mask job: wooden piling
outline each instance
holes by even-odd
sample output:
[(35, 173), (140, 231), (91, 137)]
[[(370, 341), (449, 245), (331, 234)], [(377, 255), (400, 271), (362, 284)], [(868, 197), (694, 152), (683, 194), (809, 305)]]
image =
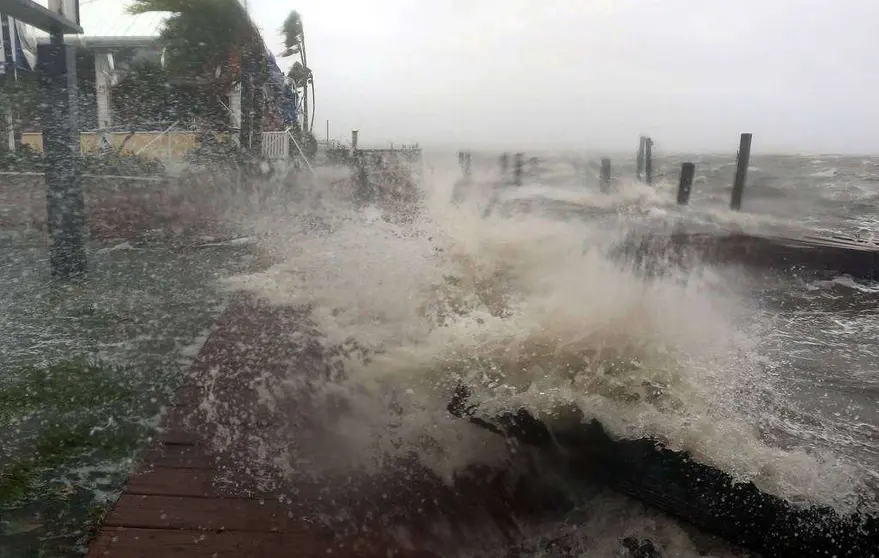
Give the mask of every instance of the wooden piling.
[(509, 167), (509, 154), (505, 152), (501, 156), (500, 160), (502, 181), (506, 181), (508, 179)]
[(516, 186), (521, 186), (522, 184), (524, 165), (524, 154), (520, 152), (515, 154), (514, 161), (514, 182)]
[(470, 181), (472, 174), (471, 160), (472, 162), (471, 152), (462, 151), (458, 153), (459, 157), (459, 164), (462, 170), (463, 177), (465, 181)]
[(650, 137), (645, 138), (644, 151), (644, 168), (645, 180), (648, 185), (652, 185), (653, 175), (653, 171), (652, 150), (653, 142)]
[(749, 164), (752, 134), (748, 133), (742, 133), (740, 139), (740, 145), (737, 158), (737, 164), (730, 205), (731, 210), (738, 211), (741, 209), (744, 189), (746, 181)]
[(684, 162), (681, 166), (681, 171), (677, 199), (678, 205), (687, 205), (691, 194), (692, 187), (695, 171), (695, 167), (694, 163), (688, 162)]
[(606, 193), (610, 191), (611, 169), (611, 160), (608, 158), (602, 158), (601, 161), (600, 188), (601, 192)]
[(637, 154), (636, 167), (636, 176), (638, 181), (642, 181), (642, 175), (644, 171), (645, 142), (647, 138), (644, 136), (639, 137), (639, 146)]

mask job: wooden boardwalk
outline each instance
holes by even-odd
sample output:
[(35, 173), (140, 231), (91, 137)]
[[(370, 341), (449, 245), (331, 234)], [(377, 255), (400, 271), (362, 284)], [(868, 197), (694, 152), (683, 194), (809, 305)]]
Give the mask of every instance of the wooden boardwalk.
[(619, 253), (633, 255), (637, 258), (653, 258), (661, 262), (671, 259), (690, 258), (695, 262), (702, 262), (724, 265), (740, 265), (771, 270), (794, 275), (819, 275), (823, 276), (848, 275), (856, 279), (870, 281), (879, 280), (879, 244), (875, 241), (858, 241), (850, 238), (779, 232), (764, 234), (717, 230), (707, 232), (682, 229), (661, 234), (647, 229), (634, 234), (618, 248)]
[[(273, 417), (250, 413), (234, 413), (254, 402), (253, 370), (281, 372), (315, 362), (315, 348), (293, 341), (292, 328), (304, 327), (304, 312), (272, 307), (243, 296), (230, 305), (189, 371), (186, 383), (179, 389), (177, 405), (167, 414), (163, 428), (90, 546), (88, 557), (208, 557), (413, 556), (448, 556), (442, 549), (471, 543), (503, 548), (514, 540), (514, 516), (534, 509), (534, 502), (515, 497), (502, 476), (487, 474), (468, 475), (449, 487), (423, 470), (391, 471), (379, 478), (347, 478), (342, 482), (293, 479), (283, 491), (292, 498), (279, 497), (280, 491), (261, 493), (256, 482), (238, 467), (244, 462), (235, 451), (212, 452), (208, 440), (215, 429), (229, 425), (259, 433)], [(198, 404), (206, 394), (206, 377), (214, 378), (209, 395), (230, 412), (211, 421), (205, 421)], [(230, 479), (230, 471), (236, 483), (231, 487), (217, 482)]]

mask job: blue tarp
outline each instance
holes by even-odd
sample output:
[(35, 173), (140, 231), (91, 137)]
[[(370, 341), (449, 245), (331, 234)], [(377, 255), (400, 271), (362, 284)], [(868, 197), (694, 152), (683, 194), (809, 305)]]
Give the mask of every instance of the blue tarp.
[[(4, 52), (5, 57), (11, 55), (16, 71), (34, 71), (25, 53), (24, 46), (21, 39), (20, 30), (20, 22), (16, 22), (13, 18), (8, 18), (8, 24), (0, 27), (0, 40), (8, 37), (13, 49), (12, 53), (8, 53)], [(0, 74), (5, 74), (7, 69), (6, 66), (6, 60), (0, 60)], [(28, 52), (32, 57), (35, 53)]]
[(292, 126), (298, 124), (298, 104), (296, 95), (286, 83), (285, 77), (279, 67), (273, 54), (267, 50), (266, 52), (268, 60), (270, 89), (279, 108), (285, 125)]

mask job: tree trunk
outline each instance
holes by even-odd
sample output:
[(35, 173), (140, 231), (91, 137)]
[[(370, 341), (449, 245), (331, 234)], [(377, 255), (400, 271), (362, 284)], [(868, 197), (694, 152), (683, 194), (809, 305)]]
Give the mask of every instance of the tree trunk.
[(302, 127), (303, 131), (307, 132), (309, 128), (309, 117), (308, 113), (309, 109), (308, 100), (308, 85), (307, 80), (303, 87), (303, 104)]
[(248, 70), (248, 65), (246, 60), (242, 60), (241, 71), (241, 110), (240, 119), (239, 142), (241, 147), (249, 151), (251, 147), (252, 125), (253, 116), (252, 111), (252, 93), (253, 89), (251, 81), (251, 76)]
[(254, 156), (259, 158), (262, 154), (262, 125), (263, 121), (265, 72), (263, 70), (263, 62), (258, 55), (251, 50), (243, 52), (241, 80), (242, 88), (241, 95), (242, 101), (240, 138), (241, 146)]
[(252, 128), (251, 153), (254, 157), (260, 158), (262, 155), (262, 137), (264, 120), (265, 104), (265, 83), (264, 74), (261, 70), (263, 65), (261, 61), (258, 65), (257, 73), (254, 76), (252, 102), (253, 115), (251, 124)]
[(302, 126), (304, 131), (308, 132), (312, 131), (309, 125), (309, 115), (308, 92), (309, 79), (306, 48), (305, 41), (304, 32), (303, 30), (301, 36), (300, 51), (302, 63), (306, 71), (305, 82), (303, 85), (303, 122)]

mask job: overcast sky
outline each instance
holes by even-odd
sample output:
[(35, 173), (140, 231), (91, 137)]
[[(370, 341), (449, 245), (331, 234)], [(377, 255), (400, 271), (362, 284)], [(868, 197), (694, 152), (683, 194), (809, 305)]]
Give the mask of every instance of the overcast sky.
[(567, 147), (636, 149), (639, 134), (651, 134), (659, 148), (679, 150), (736, 150), (739, 132), (754, 132), (754, 149), (817, 152), (879, 152), (879, 0), (369, 0), (247, 0), (253, 16), (271, 46), (281, 47), (277, 30), (291, 8), (302, 13), (317, 93), (316, 135), (323, 138), (328, 118), (331, 138), (348, 137), (351, 128), (358, 128), (365, 143), (413, 141), (457, 147)]
[(324, 134), (325, 119), (330, 118), (330, 134), (336, 138), (356, 126), (365, 140), (415, 140), (459, 146), (537, 146), (549, 144), (630, 149), (642, 132), (652, 135), (659, 146), (681, 149), (735, 149), (740, 131), (754, 132), (754, 147), (809, 151), (879, 151), (879, 0), (370, 0), (248, 0), (255, 19), (269, 35), (290, 8), (298, 9), (304, 17), (310, 65), (314, 70), (318, 104), (316, 130)]

